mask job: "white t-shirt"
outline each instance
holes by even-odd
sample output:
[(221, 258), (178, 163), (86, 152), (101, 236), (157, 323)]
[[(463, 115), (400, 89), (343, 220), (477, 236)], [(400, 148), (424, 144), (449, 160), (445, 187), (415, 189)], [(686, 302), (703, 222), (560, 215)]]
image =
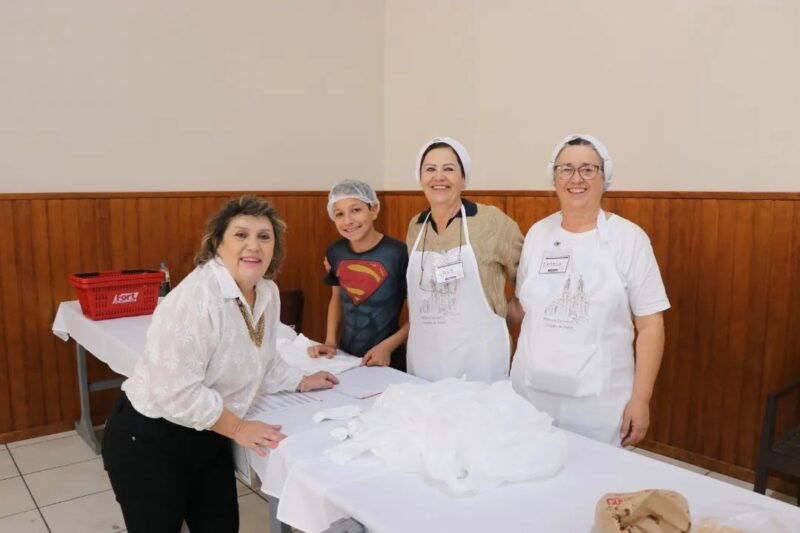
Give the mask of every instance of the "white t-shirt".
[[(670, 305), (650, 241), (646, 233), (636, 224), (616, 214), (611, 214), (607, 221), (610, 238), (609, 246), (612, 257), (629, 298), (629, 303), (633, 316), (645, 316), (669, 309)], [(560, 227), (562, 216), (559, 211), (534, 224), (526, 235), (521, 256), (516, 285), (517, 297), (528, 275), (536, 275), (541, 261), (541, 251), (551, 248), (555, 239), (563, 246), (568, 247), (580, 246), (589, 234), (594, 235), (597, 229), (581, 234), (571, 233)]]
[(200, 430), (208, 429), (216, 423), (225, 407), (242, 418), (256, 395), (296, 389), (303, 375), (302, 371), (285, 363), (277, 353), (276, 340), (280, 308), (279, 291), (274, 282), (262, 279), (257, 283), (255, 307), (250, 314), (251, 322), (255, 327), (263, 313), (265, 317), (265, 335), (260, 349), (252, 342), (237, 303), (238, 298), (249, 313), (250, 308), (226, 267), (216, 258), (196, 268), (178, 285), (156, 309), (148, 332), (145, 352), (137, 362), (131, 377), (121, 385), (133, 406), (143, 415), (153, 418), (164, 418), (174, 423)]

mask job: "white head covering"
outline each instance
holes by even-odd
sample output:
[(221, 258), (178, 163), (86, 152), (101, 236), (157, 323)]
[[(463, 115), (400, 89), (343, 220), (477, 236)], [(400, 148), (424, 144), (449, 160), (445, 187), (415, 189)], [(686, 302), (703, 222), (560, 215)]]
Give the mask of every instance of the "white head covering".
[(463, 171), (465, 182), (465, 187), (469, 185), (471, 174), (471, 159), (465, 147), (458, 141), (449, 137), (435, 137), (423, 145), (420, 149), (417, 156), (415, 171), (417, 181), (419, 182), (421, 178), (420, 173), (420, 169), (422, 162), (423, 155), (430, 146), (437, 143), (442, 143), (446, 144), (452, 148), (458, 156), (463, 167)]
[(597, 139), (591, 135), (581, 134), (572, 134), (565, 137), (555, 148), (548, 164), (548, 173), (551, 183), (554, 183), (554, 173), (555, 161), (560, 153), (567, 144), (567, 143), (576, 139), (582, 139), (589, 142), (600, 156), (603, 162), (604, 190), (608, 190), (612, 182), (613, 176), (613, 163), (607, 148)]
[(375, 191), (370, 185), (362, 181), (351, 179), (345, 179), (335, 184), (331, 189), (328, 198), (327, 209), (330, 219), (334, 218), (333, 212), (334, 204), (339, 200), (352, 198), (360, 200), (370, 205), (379, 205), (379, 201)]

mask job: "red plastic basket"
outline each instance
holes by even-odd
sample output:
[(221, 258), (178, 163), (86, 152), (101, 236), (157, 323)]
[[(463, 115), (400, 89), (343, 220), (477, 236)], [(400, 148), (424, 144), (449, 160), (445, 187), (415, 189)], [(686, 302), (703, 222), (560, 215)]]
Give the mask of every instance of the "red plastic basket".
[(162, 271), (139, 269), (135, 270), (109, 271), (71, 274), (69, 280), (76, 290), (82, 311), (87, 317), (96, 320), (151, 314), (154, 310), (158, 301), (159, 289), (165, 277)]

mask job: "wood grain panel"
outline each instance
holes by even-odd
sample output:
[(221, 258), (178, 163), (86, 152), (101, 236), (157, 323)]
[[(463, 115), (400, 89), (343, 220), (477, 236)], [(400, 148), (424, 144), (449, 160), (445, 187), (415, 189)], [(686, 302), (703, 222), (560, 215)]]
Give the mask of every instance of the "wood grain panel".
[[(754, 467), (765, 396), (770, 391), (800, 377), (800, 217), (800, 193), (658, 193), (614, 191), (604, 199), (604, 208), (638, 223), (649, 235), (673, 307), (665, 315), (667, 338), (663, 365), (652, 402), (652, 427), (644, 446), (745, 477)], [(49, 329), (58, 303), (75, 297), (66, 277), (72, 272), (139, 267), (157, 268), (160, 261), (167, 261), (175, 285), (190, 271), (207, 218), (236, 193), (221, 192), (111, 193), (0, 195), (0, 263), (0, 441), (69, 427), (78, 413), (73, 344), (54, 339)], [(286, 261), (276, 281), (284, 289), (303, 289), (305, 296), (304, 333), (313, 338), (323, 338), (330, 290), (322, 281), (324, 250), (339, 237), (326, 212), (326, 192), (259, 192), (274, 204), (288, 225)], [(555, 194), (541, 191), (469, 191), (468, 198), (505, 209), (525, 234), (534, 222), (558, 210)], [(376, 225), (385, 233), (404, 242), (409, 220), (428, 205), (421, 192), (380, 192), (381, 211)], [(800, 394), (783, 405), (778, 423), (782, 429), (800, 421)], [(116, 392), (108, 391), (94, 402), (95, 421), (102, 420)], [(106, 366), (91, 358), (89, 371), (94, 379), (114, 375)]]
[[(12, 350), (9, 335), (9, 329), (14, 327), (13, 314), (12, 308), (7, 307), (5, 295), (5, 285), (9, 282), (5, 279), (7, 266), (6, 262), (0, 259), (0, 321), (0, 370), (0, 431), (6, 431), (13, 426), (12, 401), (10, 357)], [(0, 248), (7, 250), (6, 243), (8, 239), (7, 231), (3, 228), (10, 228), (11, 212), (11, 200), (0, 201)]]

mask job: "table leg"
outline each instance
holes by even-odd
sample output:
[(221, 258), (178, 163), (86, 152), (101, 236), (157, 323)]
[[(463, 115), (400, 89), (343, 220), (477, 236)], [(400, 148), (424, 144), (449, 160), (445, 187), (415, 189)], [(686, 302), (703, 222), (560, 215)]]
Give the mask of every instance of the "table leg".
[(86, 357), (86, 352), (83, 346), (76, 342), (76, 351), (79, 394), (81, 413), (80, 419), (75, 422), (75, 428), (78, 434), (93, 450), (96, 454), (100, 454), (100, 443), (97, 439), (94, 430), (91, 418), (91, 411), (89, 393), (89, 387)]
[(279, 502), (279, 498), (265, 494), (269, 505), (269, 529), (270, 533), (292, 533), (292, 527), (279, 521), (277, 517), (277, 509)]

